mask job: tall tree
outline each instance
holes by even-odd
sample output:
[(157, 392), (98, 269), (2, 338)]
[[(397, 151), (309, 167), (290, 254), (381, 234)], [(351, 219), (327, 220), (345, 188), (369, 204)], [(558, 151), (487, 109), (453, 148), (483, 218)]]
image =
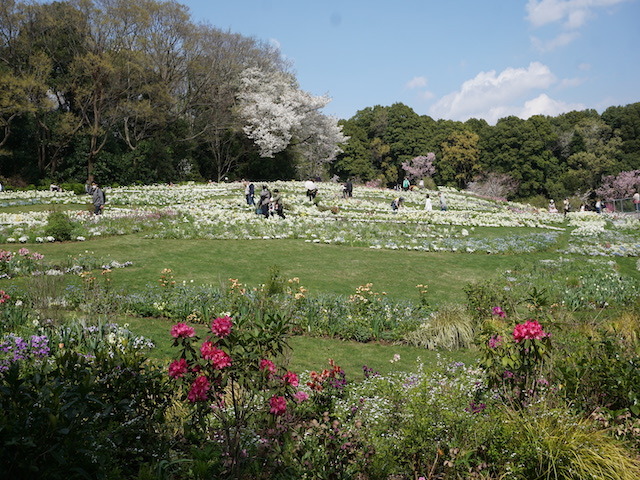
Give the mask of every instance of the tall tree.
[(454, 132), (449, 137), (442, 145), (442, 156), (437, 166), (440, 172), (440, 176), (448, 183), (453, 184), (459, 188), (465, 188), (466, 186), (480, 170), (478, 144), (479, 136), (472, 132), (466, 130), (459, 132)]

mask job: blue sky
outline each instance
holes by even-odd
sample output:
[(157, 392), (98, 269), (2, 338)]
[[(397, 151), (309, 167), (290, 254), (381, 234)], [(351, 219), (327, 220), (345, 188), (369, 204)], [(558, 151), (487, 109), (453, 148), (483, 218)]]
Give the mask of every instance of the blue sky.
[(500, 118), (511, 115), (527, 118), (533, 114), (556, 115), (568, 111), (592, 108), (601, 112), (610, 106), (640, 102), (640, 0), (177, 0), (189, 7), (193, 20), (271, 43), (291, 62), (301, 88), (315, 95), (328, 95), (333, 99), (323, 112), (341, 118), (349, 118), (362, 108), (403, 102), (419, 114), (439, 119), (463, 120), (482, 117), (492, 125)]

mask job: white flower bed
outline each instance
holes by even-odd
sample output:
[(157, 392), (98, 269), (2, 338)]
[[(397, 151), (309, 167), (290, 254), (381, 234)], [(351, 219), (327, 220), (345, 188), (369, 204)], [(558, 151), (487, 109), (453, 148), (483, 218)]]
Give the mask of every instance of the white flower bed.
[[(317, 205), (308, 200), (303, 182), (269, 182), (269, 189), (279, 188), (283, 196), (287, 219), (275, 217), (266, 219), (245, 203), (243, 184), (239, 183), (133, 186), (107, 189), (108, 204), (102, 216), (94, 216), (86, 211), (69, 214), (81, 228), (73, 237), (78, 241), (101, 235), (114, 235), (145, 231), (147, 236), (155, 238), (262, 239), (301, 239), (308, 242), (423, 251), (452, 251), (494, 253), (507, 252), (529, 252), (552, 247), (560, 233), (568, 229), (571, 233), (570, 245), (565, 251), (569, 253), (615, 255), (637, 255), (640, 247), (635, 245), (640, 235), (638, 221), (593, 213), (571, 213), (566, 217), (514, 202), (495, 202), (449, 188), (439, 189), (445, 193), (448, 211), (439, 211), (437, 191), (399, 191), (356, 186), (353, 199), (342, 198), (342, 185), (335, 183), (318, 183)], [(0, 234), (8, 242), (49, 241), (43, 233), (47, 220), (47, 212), (29, 212), (20, 214), (0, 214)], [(90, 196), (77, 196), (64, 192), (20, 192), (12, 198), (27, 198), (29, 193), (38, 195), (38, 202), (49, 202), (90, 203)], [(499, 238), (485, 237), (475, 229), (493, 227), (509, 229)], [(392, 212), (390, 202), (399, 195), (405, 198), (404, 206), (397, 212)], [(428, 212), (423, 209), (426, 193), (432, 197), (435, 210)], [(257, 201), (262, 184), (254, 183)], [(613, 242), (603, 240), (611, 234), (615, 237)]]

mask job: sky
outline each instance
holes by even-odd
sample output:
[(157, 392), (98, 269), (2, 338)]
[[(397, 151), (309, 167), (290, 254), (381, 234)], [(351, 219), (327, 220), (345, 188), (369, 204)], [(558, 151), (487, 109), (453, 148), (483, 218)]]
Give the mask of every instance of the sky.
[(536, 114), (555, 116), (573, 110), (595, 109), (600, 113), (610, 106), (626, 105), (640, 101), (640, 0), (177, 0), (189, 8), (192, 20), (263, 41), (277, 47), (291, 64), (301, 89), (318, 96), (327, 95), (332, 99), (322, 112), (340, 119), (352, 118), (359, 110), (378, 105), (387, 106), (400, 102), (412, 108), (417, 114), (439, 119), (464, 121), (470, 118), (482, 118), (492, 125), (500, 118), (512, 115), (525, 119)]

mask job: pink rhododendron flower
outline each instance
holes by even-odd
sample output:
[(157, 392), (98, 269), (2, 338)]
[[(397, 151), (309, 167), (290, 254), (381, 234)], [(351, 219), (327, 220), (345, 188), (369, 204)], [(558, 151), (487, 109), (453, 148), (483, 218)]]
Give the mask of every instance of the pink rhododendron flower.
[(198, 376), (194, 381), (191, 386), (190, 390), (188, 394), (188, 400), (192, 402), (203, 401), (207, 401), (207, 393), (210, 388), (210, 384), (208, 379), (204, 376)]
[(295, 372), (287, 371), (285, 375), (283, 377), (283, 381), (287, 384), (288, 384), (294, 387), (297, 387), (299, 383), (298, 377)]
[(489, 339), (488, 344), (489, 348), (494, 349), (496, 348), (502, 343), (503, 339), (502, 337), (498, 335), (499, 336), (493, 336)]
[(211, 330), (214, 334), (220, 338), (224, 338), (230, 334), (232, 326), (232, 321), (229, 316), (225, 316), (217, 318), (213, 321), (211, 326)]
[(492, 308), (492, 314), (501, 318), (502, 318), (506, 317), (506, 313), (498, 306)]
[(545, 332), (542, 327), (536, 320), (530, 320), (522, 324), (518, 324), (514, 327), (513, 334), (513, 338), (517, 343), (523, 340), (529, 339), (534, 340), (532, 339), (538, 340), (543, 338), (549, 336), (549, 334)]
[(19, 255), (24, 256), (28, 255), (30, 253), (28, 249), (26, 248), (20, 248), (18, 252)]
[(180, 378), (186, 373), (188, 369), (188, 365), (185, 359), (183, 358), (172, 362), (169, 367), (169, 376), (172, 378)]
[(211, 361), (214, 368), (218, 369), (222, 369), (231, 365), (232, 363), (231, 357), (225, 352), (222, 350), (217, 348), (212, 342), (208, 341), (203, 343), (201, 347), (201, 353), (204, 358)]
[(270, 360), (266, 359), (262, 359), (260, 362), (259, 366), (260, 370), (265, 371), (266, 371), (272, 374), (276, 372), (276, 367), (274, 363)]
[(286, 409), (286, 399), (281, 396), (272, 396), (269, 401), (270, 409), (270, 413), (277, 415), (281, 415), (285, 413)]
[(195, 329), (183, 323), (178, 323), (172, 327), (171, 331), (171, 335), (175, 338), (179, 338), (192, 337), (195, 335)]
[(303, 391), (297, 391), (293, 396), (294, 399), (299, 403), (300, 403), (309, 399), (309, 395), (305, 392)]

